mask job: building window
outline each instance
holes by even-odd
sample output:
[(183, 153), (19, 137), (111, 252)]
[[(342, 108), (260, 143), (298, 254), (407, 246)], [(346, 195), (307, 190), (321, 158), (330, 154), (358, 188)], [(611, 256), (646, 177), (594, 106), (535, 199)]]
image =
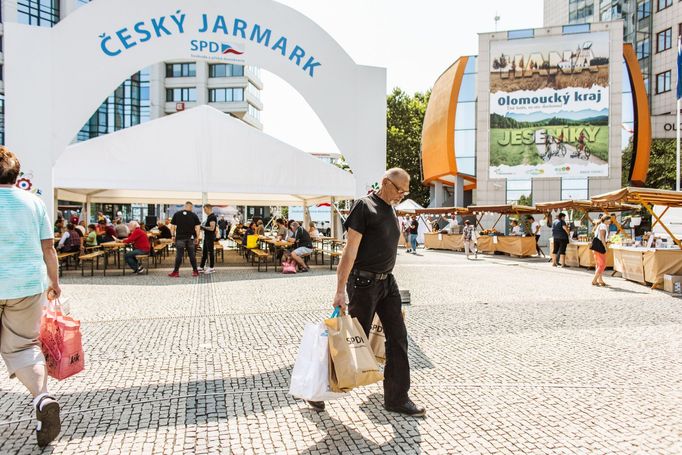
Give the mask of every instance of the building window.
[(196, 63), (175, 63), (173, 64), (166, 64), (166, 78), (183, 77), (196, 77)]
[(58, 23), (60, 14), (59, 5), (59, 0), (19, 0), (16, 2), (18, 15), (18, 22), (24, 24), (51, 27)]
[(175, 88), (166, 90), (166, 98), (167, 102), (196, 102), (196, 87), (190, 87), (188, 88)]
[(651, 14), (651, 2), (650, 0), (646, 0), (637, 4), (637, 20), (642, 20), (649, 17)]
[(506, 198), (507, 204), (532, 205), (532, 179), (526, 180), (506, 180)]
[(650, 40), (651, 39), (647, 38), (637, 42), (636, 47), (636, 53), (638, 60), (650, 57)]
[(209, 89), (209, 102), (218, 103), (240, 102), (244, 101), (244, 88), (218, 88), (216, 89)]
[(247, 92), (253, 96), (257, 99), (260, 100), (260, 90), (250, 81), (249, 80), (247, 88)]
[(585, 0), (575, 1), (571, 0), (569, 3), (569, 22), (570, 24), (591, 22), (593, 20), (594, 12), (594, 0)]
[(252, 105), (249, 102), (248, 107), (248, 115), (254, 118), (259, 121), (261, 120), (261, 112)]
[(5, 113), (4, 115), (5, 108), (5, 104), (4, 95), (0, 95), (0, 145), (4, 145), (5, 143)]
[(672, 6), (673, 2), (673, 0), (657, 0), (657, 11), (660, 11)]
[(521, 30), (516, 30), (508, 31), (507, 34), (507, 38), (511, 40), (512, 39), (534, 38), (534, 29), (523, 29)]
[(671, 48), (672, 46), (672, 29), (670, 28), (661, 32), (657, 33), (657, 54)]
[(563, 34), (567, 34), (586, 33), (590, 31), (591, 27), (592, 26), (588, 23), (589, 24), (584, 24), (564, 25), (562, 28), (562, 32)]
[(209, 67), (209, 78), (234, 77), (244, 77), (244, 65), (222, 64), (210, 64)]
[(669, 70), (662, 73), (656, 74), (656, 94), (659, 94), (667, 92), (671, 90), (671, 71)]
[(561, 200), (587, 200), (589, 197), (589, 183), (588, 178), (576, 179), (561, 178)]

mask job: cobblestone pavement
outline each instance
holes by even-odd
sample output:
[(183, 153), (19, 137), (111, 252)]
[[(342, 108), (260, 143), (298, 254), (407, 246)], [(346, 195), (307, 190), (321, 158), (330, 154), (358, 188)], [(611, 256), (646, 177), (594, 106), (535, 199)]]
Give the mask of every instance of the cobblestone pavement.
[[(317, 414), (285, 393), (304, 324), (327, 316), (335, 282), (333, 272), (322, 266), (307, 274), (288, 276), (246, 268), (223, 269), (211, 277), (168, 279), (165, 270), (152, 270), (148, 276), (64, 277), (64, 288), (74, 315), (82, 319), (87, 371), (62, 382), (49, 383), (64, 407), (63, 435), (45, 452), (82, 454), (173, 453), (274, 453), (577, 454), (629, 454), (682, 453), (682, 300), (618, 278), (609, 278), (610, 288), (593, 288), (588, 271), (552, 268), (545, 262), (490, 256), (469, 262), (460, 254), (427, 251), (417, 257), (400, 252), (396, 275), (402, 289), (411, 290), (413, 304), (407, 311), (414, 401), (428, 407), (428, 417), (414, 420), (384, 412), (380, 384), (356, 391), (344, 400), (328, 403), (327, 412)], [(17, 381), (0, 381), (0, 453), (37, 453), (29, 398)]]

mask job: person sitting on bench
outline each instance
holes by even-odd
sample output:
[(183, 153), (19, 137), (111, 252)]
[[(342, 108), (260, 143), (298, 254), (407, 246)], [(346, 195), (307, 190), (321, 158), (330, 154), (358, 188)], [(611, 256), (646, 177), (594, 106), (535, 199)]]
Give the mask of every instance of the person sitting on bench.
[(295, 243), (295, 248), (291, 253), (291, 258), (294, 259), (299, 266), (302, 272), (308, 272), (309, 268), (305, 263), (303, 258), (310, 255), (313, 251), (313, 244), (309, 233), (301, 226), (297, 222), (293, 222), (291, 225), (294, 235), (293, 239)]
[(137, 275), (145, 271), (143, 267), (139, 263), (136, 256), (149, 255), (150, 253), (150, 242), (145, 232), (140, 228), (140, 224), (136, 221), (131, 221), (129, 224), (130, 234), (127, 238), (121, 241), (124, 243), (133, 245), (133, 250), (126, 253), (125, 258), (127, 264)]

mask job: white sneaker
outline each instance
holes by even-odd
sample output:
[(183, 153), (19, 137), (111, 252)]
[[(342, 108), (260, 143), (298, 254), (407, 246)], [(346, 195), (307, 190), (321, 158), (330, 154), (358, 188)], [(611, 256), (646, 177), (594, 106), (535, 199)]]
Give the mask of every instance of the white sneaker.
[(210, 274), (215, 273), (215, 268), (212, 268), (208, 267), (202, 272), (205, 274)]
[(199, 273), (205, 273), (205, 269), (201, 268), (203, 267), (198, 267), (197, 270)]

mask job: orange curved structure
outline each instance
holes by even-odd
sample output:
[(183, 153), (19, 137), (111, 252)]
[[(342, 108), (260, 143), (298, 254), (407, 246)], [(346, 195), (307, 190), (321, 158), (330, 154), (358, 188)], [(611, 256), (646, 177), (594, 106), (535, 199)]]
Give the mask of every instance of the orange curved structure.
[(425, 114), (422, 132), (422, 141), (421, 148), (424, 184), (428, 184), (448, 176), (457, 175), (457, 166), (455, 158), (454, 128), (457, 102), (460, 88), (465, 69), (468, 61), (468, 57), (461, 57), (439, 77), (434, 85)]
[(634, 110), (634, 124), (633, 151), (629, 177), (631, 184), (635, 186), (644, 186), (646, 182), (649, 167), (650, 153), (652, 137), (651, 121), (647, 94), (642, 73), (636, 55), (634, 48), (631, 44), (624, 44), (623, 53), (632, 89)]

